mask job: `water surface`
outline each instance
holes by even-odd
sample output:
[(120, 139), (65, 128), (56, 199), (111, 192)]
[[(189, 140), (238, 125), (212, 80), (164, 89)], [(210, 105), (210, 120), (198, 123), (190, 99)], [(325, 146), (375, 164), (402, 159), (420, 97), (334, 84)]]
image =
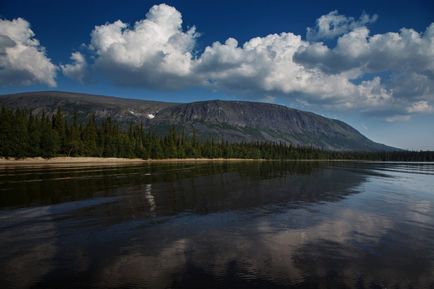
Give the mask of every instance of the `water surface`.
[(434, 288), (434, 164), (307, 162), (247, 162), (233, 163), (154, 164), (100, 167), (0, 167), (0, 288)]

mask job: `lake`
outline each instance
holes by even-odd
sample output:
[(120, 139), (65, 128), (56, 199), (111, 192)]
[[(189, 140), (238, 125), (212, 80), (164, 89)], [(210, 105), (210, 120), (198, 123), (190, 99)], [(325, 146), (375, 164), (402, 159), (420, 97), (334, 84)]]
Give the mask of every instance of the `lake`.
[(434, 288), (434, 163), (408, 163), (293, 162), (230, 162), (167, 164), (162, 163), (116, 166), (0, 167), (0, 288), (377, 288)]

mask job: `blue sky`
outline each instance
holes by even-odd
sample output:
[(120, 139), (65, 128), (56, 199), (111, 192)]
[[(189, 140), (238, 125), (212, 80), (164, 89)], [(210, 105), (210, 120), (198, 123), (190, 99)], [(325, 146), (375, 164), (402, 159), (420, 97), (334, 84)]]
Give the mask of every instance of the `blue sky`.
[(14, 1), (0, 2), (0, 94), (37, 90), (64, 90), (125, 97), (181, 102), (209, 99), (235, 99), (272, 102), (310, 111), (346, 121), (375, 141), (409, 149), (434, 149), (434, 24), (434, 1), (339, 1), (173, 1)]

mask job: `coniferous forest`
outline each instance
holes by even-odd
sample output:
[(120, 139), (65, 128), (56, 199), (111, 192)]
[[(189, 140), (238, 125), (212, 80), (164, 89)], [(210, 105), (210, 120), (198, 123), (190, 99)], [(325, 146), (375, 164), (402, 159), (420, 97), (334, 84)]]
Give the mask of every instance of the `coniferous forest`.
[(109, 118), (97, 122), (95, 115), (91, 115), (85, 120), (79, 121), (76, 114), (68, 121), (59, 109), (55, 115), (40, 114), (35, 116), (30, 111), (18, 109), (14, 110), (3, 107), (0, 112), (0, 157), (17, 158), (32, 157), (81, 156), (155, 159), (174, 158), (234, 158), (257, 159), (335, 159), (389, 161), (434, 161), (434, 151), (396, 151), (374, 152), (348, 152), (326, 151), (311, 147), (303, 147), (289, 146), (283, 143), (267, 143), (263, 142), (247, 143), (230, 143), (219, 140), (199, 140), (195, 133), (188, 136), (182, 131), (171, 128), (166, 135), (162, 136), (145, 129), (142, 124), (130, 123), (125, 127)]

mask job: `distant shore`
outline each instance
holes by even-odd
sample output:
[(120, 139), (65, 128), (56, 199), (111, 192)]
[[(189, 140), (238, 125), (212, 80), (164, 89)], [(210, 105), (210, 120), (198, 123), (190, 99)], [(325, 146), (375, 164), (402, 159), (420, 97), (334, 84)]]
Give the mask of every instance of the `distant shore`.
[(384, 161), (348, 159), (287, 159), (283, 160), (263, 159), (226, 158), (181, 158), (159, 159), (122, 158), (108, 157), (64, 157), (42, 158), (43, 157), (25, 158), (17, 159), (0, 157), (0, 166), (34, 166), (48, 165), (63, 166), (61, 167), (72, 165), (89, 166), (93, 166), (131, 164), (160, 163), (187, 163), (198, 162), (202, 163), (209, 162), (233, 162), (274, 161), (307, 162), (349, 162), (372, 163), (432, 163), (434, 162), (408, 161)]
[(193, 158), (171, 159), (152, 159), (128, 158), (100, 157), (55, 157), (46, 159), (41, 157), (27, 158), (18, 159), (10, 158), (6, 158), (0, 157), (0, 165), (35, 165), (48, 164), (46, 165), (55, 164), (63, 165), (74, 164), (96, 164), (100, 165), (123, 164), (146, 163), (152, 162), (153, 163), (160, 163), (183, 162), (205, 162), (238, 161), (260, 161), (260, 159), (251, 159), (231, 158), (227, 159), (223, 158)]

